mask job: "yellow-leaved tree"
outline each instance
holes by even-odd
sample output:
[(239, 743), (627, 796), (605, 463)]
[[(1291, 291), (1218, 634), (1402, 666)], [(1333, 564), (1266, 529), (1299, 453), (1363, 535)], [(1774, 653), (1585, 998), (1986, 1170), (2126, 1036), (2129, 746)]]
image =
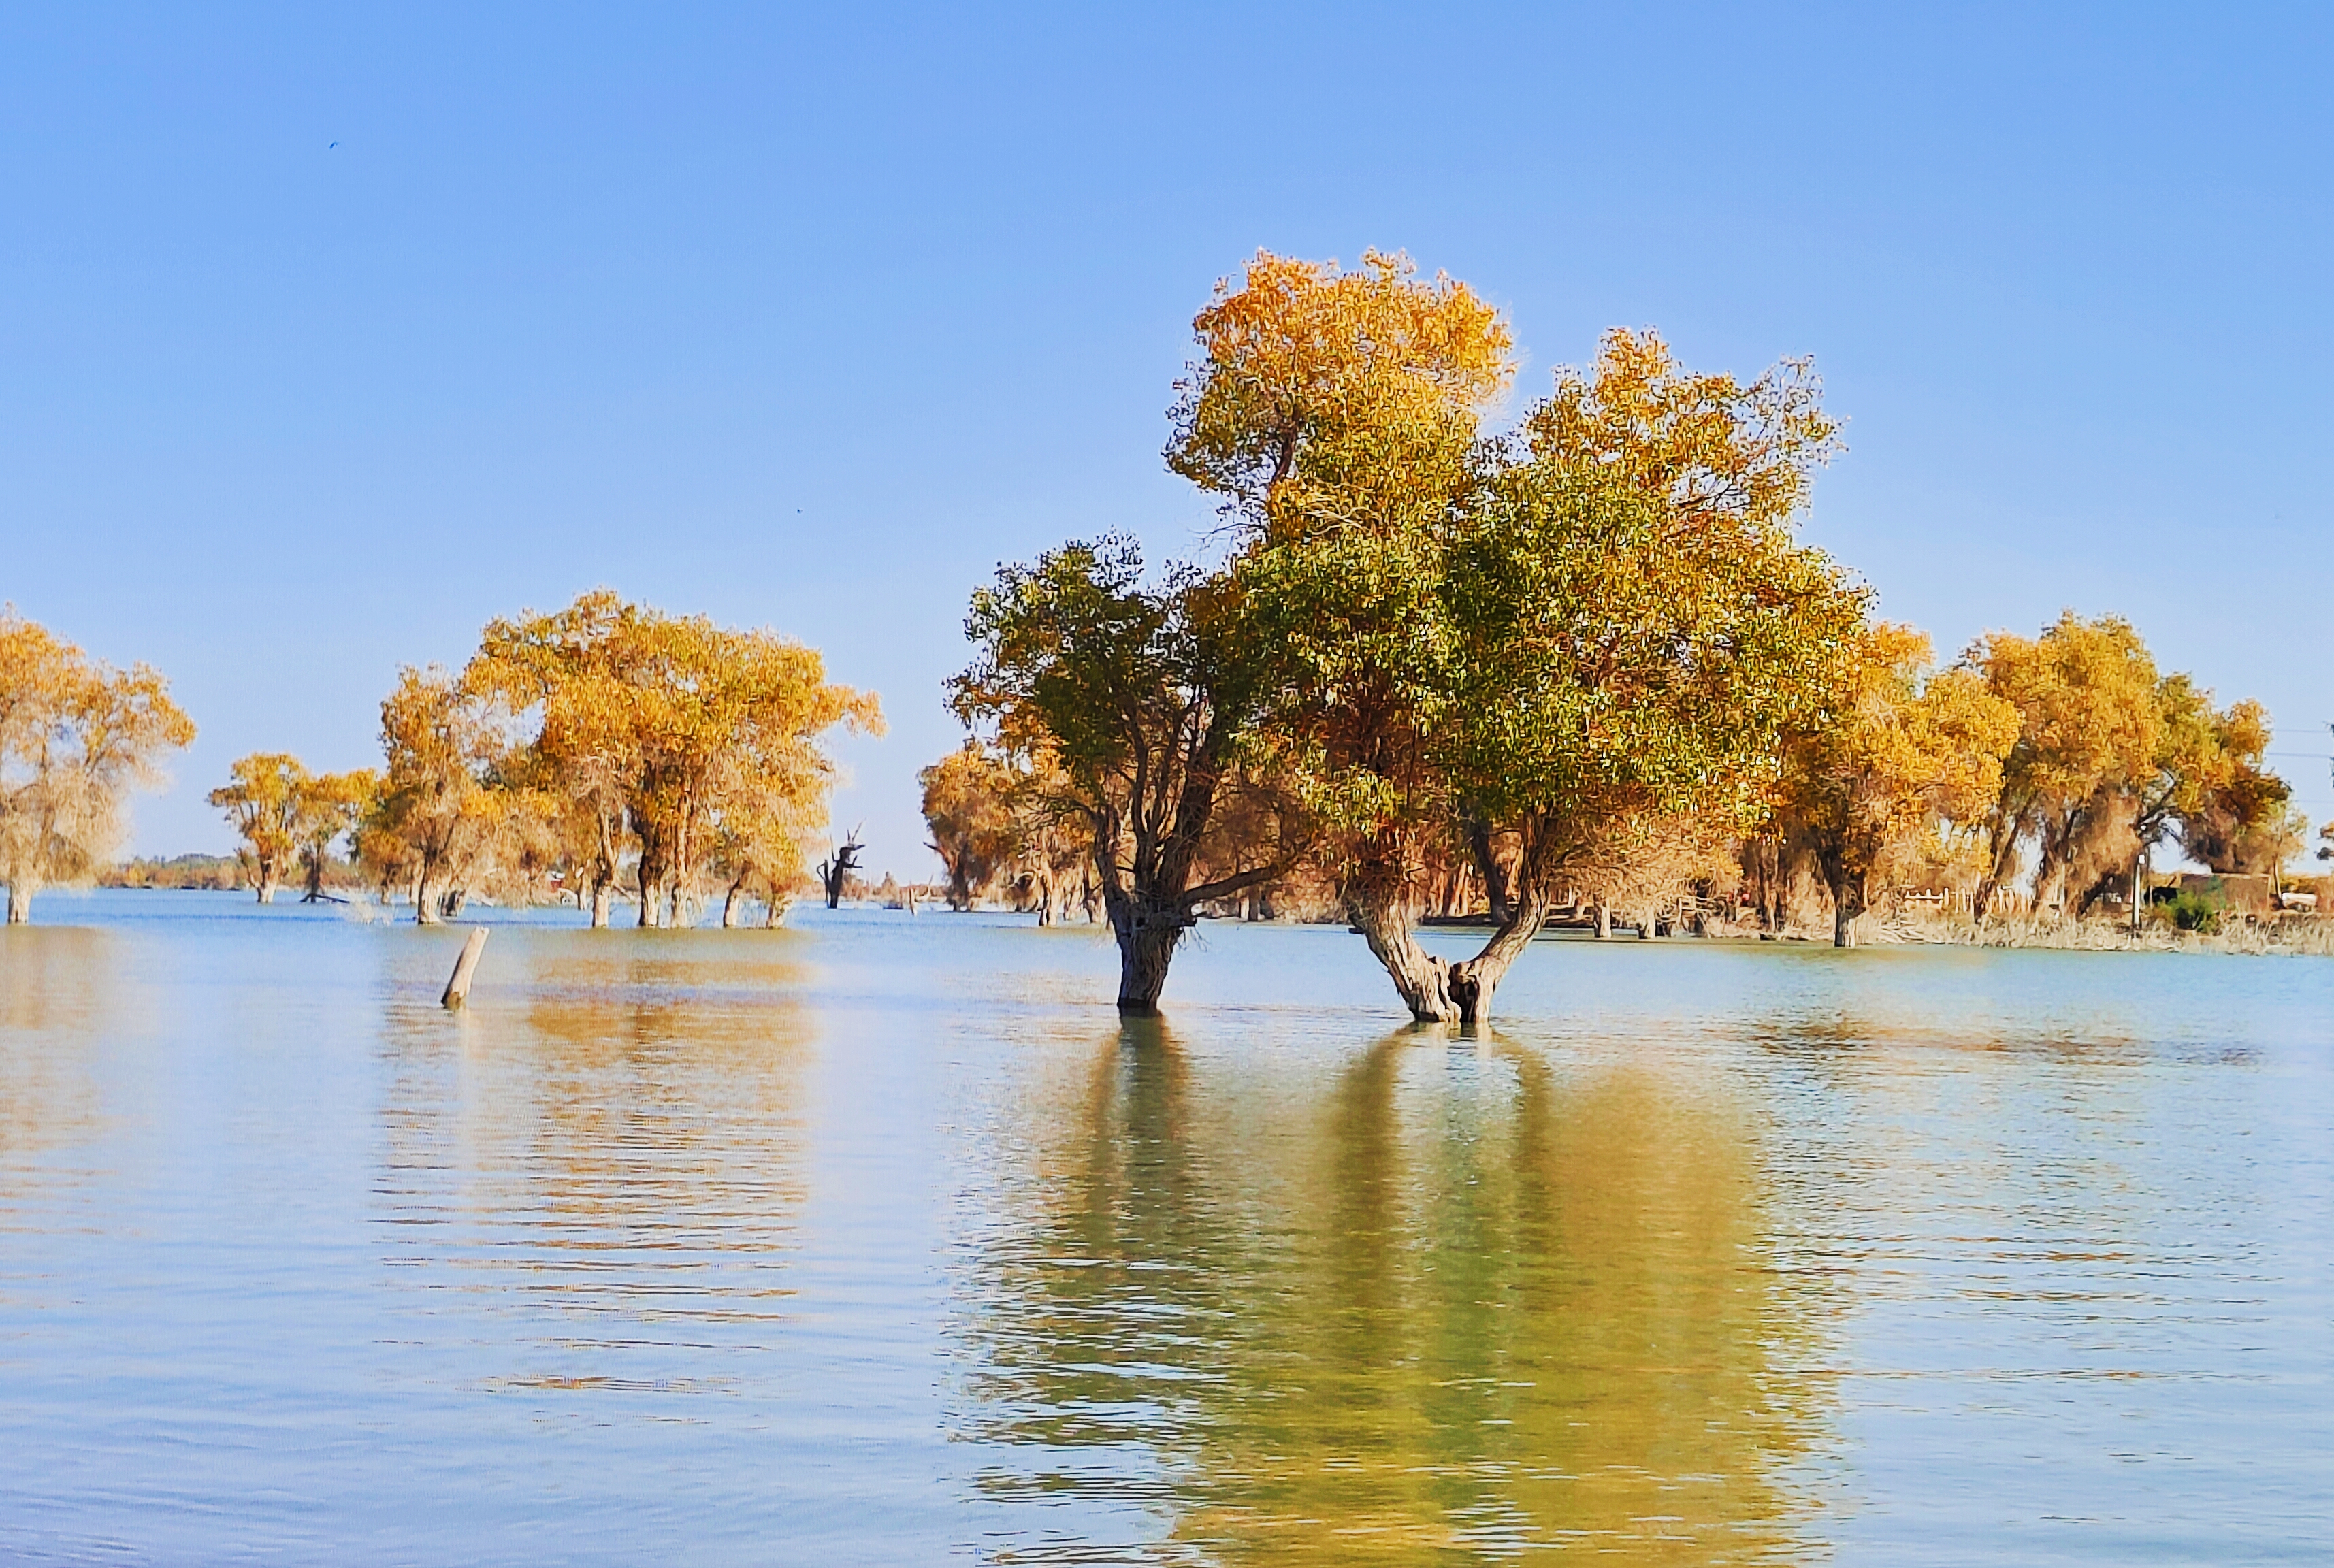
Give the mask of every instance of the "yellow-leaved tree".
[(776, 916), (800, 867), (800, 840), (824, 827), (834, 768), (823, 738), (837, 727), (880, 735), (883, 722), (876, 696), (827, 682), (819, 653), (770, 631), (724, 630), (704, 617), (674, 617), (597, 590), (554, 614), (527, 613), (487, 626), (464, 688), (494, 702), (522, 728), (532, 726), (530, 772), (567, 824), (564, 842), (582, 851), (579, 871), (592, 890), (593, 924), (607, 924), (609, 897), (630, 854), (643, 926), (690, 923), (707, 875), (718, 868), (726, 884), (725, 923), (734, 922), (738, 898), (757, 886)]
[(196, 726), (169, 698), (167, 680), (148, 665), (116, 670), (8, 608), (0, 608), (0, 880), (7, 883), (6, 921), (16, 925), (29, 919), (32, 899), (41, 887), (85, 881), (117, 851), (126, 832), (130, 793), (157, 781), (162, 756), (192, 742)]
[(475, 882), (492, 870), (497, 842), (511, 831), (519, 804), (499, 784), (497, 773), (508, 761), (513, 747), (487, 706), (443, 669), (403, 669), (397, 688), (381, 705), (385, 764), (379, 789), (358, 832), (359, 857), (379, 885), (405, 887), (414, 906), (416, 923), (434, 924), (458, 913)]
[(2153, 660), (2130, 623), (2112, 615), (2085, 621), (2069, 610), (2034, 640), (2000, 631), (1981, 640), (1964, 657), (1995, 695), (2011, 703), (2021, 714), (2021, 734), (2004, 761), (2001, 788), (1985, 817), (1987, 867), (1975, 893), (1975, 913), (1983, 919), (1997, 894), (2016, 871), (2021, 843), (2030, 837), (2039, 851), (2034, 887), (2036, 909), (2064, 904), (2079, 848), (2103, 822), (2124, 820), (2123, 803), (2151, 771), (2158, 737), (2157, 673)]
[(1969, 669), (1929, 670), (1931, 646), (1926, 636), (1908, 627), (1883, 622), (1866, 628), (1854, 642), (1839, 685), (1813, 723), (1789, 736), (1778, 794), (1777, 824), (1783, 841), (1818, 866), (1833, 900), (1835, 946), (1854, 947), (1857, 919), (1872, 904), (1890, 871), (1906, 868), (1940, 822), (1972, 816), (1999, 797), (2003, 758), (2020, 735), (2020, 712)]
[(256, 753), (230, 764), (230, 783), (209, 792), (208, 803), (224, 811), (242, 839), (254, 875), (256, 902), (273, 904), (284, 870), (303, 844), (302, 800), (313, 780), (305, 766), (293, 755)]

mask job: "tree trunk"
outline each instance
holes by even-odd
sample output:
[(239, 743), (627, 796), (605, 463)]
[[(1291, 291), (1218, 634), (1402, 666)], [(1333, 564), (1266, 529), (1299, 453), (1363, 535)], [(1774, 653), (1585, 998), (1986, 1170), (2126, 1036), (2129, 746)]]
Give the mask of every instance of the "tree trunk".
[(1449, 967), (1447, 990), (1463, 1024), (1489, 1021), (1496, 985), (1541, 929), (1551, 904), (1547, 891), (1528, 886), (1519, 890), (1501, 927), (1476, 957)]
[(323, 852), (320, 851), (308, 860), (306, 871), (306, 885), (302, 903), (312, 903), (323, 901), (324, 897), (322, 890), (322, 880), (323, 869)]
[(603, 880), (595, 880), (591, 890), (591, 927), (595, 929), (608, 928), (611, 922), (612, 905), (613, 890), (612, 882)]
[(1854, 948), (1857, 945), (1856, 922), (1865, 910), (1866, 901), (1860, 890), (1851, 884), (1844, 881), (1835, 883), (1831, 888), (1835, 908), (1834, 946), (1837, 948)]
[(466, 887), (458, 885), (447, 890), (442, 902), (442, 914), (445, 919), (451, 919), (459, 918), (467, 899), (468, 890)]
[(1155, 1015), (1174, 949), (1190, 926), (1189, 917), (1172, 911), (1149, 910), (1131, 905), (1114, 913), (1114, 924), (1122, 959), (1122, 976), (1117, 1002), (1119, 1013), (1128, 1015)]
[(1349, 906), (1352, 919), (1389, 976), (1416, 1021), (1439, 1023), (1458, 1017), (1460, 1010), (1451, 993), (1449, 969), (1442, 959), (1426, 952), (1416, 941), (1407, 906), (1383, 904), (1374, 899), (1355, 899)]
[(1490, 918), (1496, 925), (1505, 926), (1510, 918), (1514, 902), (1496, 854), (1490, 824), (1482, 820), (1471, 820), (1467, 825), (1469, 849), (1484, 884)]
[(258, 863), (256, 896), (257, 903), (265, 905), (274, 903), (280, 881), (277, 863), (273, 860), (262, 859)]
[(1594, 908), (1594, 934), (1596, 938), (1601, 940), (1610, 939), (1612, 933), (1612, 914), (1609, 905), (1600, 901)]
[(439, 907), (439, 896), (425, 874), (415, 881), (414, 893), (417, 924), (425, 925), (443, 923)]
[(34, 887), (32, 880), (28, 877), (11, 880), (9, 884), (5, 924), (17, 925), (28, 923)]

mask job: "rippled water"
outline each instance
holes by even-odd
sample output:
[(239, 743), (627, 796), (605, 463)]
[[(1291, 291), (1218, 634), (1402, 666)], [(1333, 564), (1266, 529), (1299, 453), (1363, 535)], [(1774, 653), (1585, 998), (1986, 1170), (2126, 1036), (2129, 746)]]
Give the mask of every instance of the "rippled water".
[(2309, 959), (1816, 950), (1685, 942), (1542, 943), (1500, 994), (1508, 1017), (1480, 1040), (1402, 1027), (1359, 940), (1336, 930), (1212, 927), (1176, 968), (1164, 1026), (1117, 1024), (1105, 942), (995, 918), (809, 911), (787, 932), (592, 933), (540, 922), (498, 928), (466, 1015), (434, 1005), (460, 938), (202, 894), (44, 896), (40, 927), (0, 932), (0, 1557), (14, 1561), (441, 1563), (1450, 1563), (1567, 1548), (1626, 1563), (2324, 1562), (2334, 1536), (2334, 965)]

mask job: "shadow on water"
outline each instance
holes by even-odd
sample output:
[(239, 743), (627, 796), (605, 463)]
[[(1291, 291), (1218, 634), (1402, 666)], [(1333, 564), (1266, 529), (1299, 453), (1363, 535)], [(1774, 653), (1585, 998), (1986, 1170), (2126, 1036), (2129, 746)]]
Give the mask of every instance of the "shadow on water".
[(1828, 1300), (1767, 1265), (1757, 1133), (1738, 1108), (1649, 1070), (1613, 1066), (1567, 1077), (1493, 1034), (1464, 1040), (1405, 1028), (1347, 1056), (1317, 1094), (1280, 1099), (1258, 1082), (1272, 1066), (1186, 1048), (1171, 1025), (1145, 1020), (1100, 1042), (1081, 1081), (1025, 1108), (1036, 1168), (1012, 1185), (1013, 1219), (973, 1250), (966, 1435), (996, 1448), (983, 1485), (1001, 1500), (1104, 1496), (1143, 1508), (1166, 1538), (1120, 1548), (1153, 1560), (1264, 1561), (1292, 1552), (1348, 1563), (1418, 1562), (1572, 1545), (1637, 1562), (1715, 1563), (1788, 1551), (1812, 1504), (1799, 1471), (1828, 1442), (1829, 1387), (1808, 1373)]

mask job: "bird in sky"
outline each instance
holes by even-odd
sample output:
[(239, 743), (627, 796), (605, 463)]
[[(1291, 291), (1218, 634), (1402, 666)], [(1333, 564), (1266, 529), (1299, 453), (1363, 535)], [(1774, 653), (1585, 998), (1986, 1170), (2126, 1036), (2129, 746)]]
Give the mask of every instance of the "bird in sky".
[(335, 141), (329, 144), (328, 150), (337, 148), (339, 142)]

